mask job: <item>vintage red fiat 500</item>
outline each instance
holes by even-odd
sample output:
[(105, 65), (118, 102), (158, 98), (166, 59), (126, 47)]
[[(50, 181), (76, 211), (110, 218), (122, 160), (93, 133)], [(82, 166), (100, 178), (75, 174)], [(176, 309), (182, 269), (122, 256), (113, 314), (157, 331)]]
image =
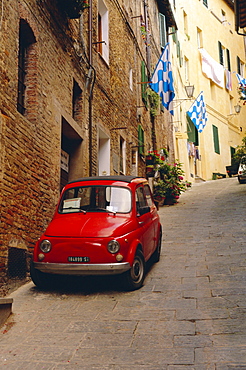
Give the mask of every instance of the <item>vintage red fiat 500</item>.
[(146, 179), (132, 176), (102, 176), (81, 178), (66, 185), (63, 190), (53, 218), (48, 227), (35, 246), (31, 266), (31, 278), (36, 285), (42, 288), (49, 287), (55, 275), (108, 275), (121, 274), (125, 288), (132, 290), (140, 288), (143, 284), (145, 276), (145, 264), (152, 255), (154, 263), (159, 261), (161, 248), (162, 229), (157, 209), (154, 203), (151, 191)]

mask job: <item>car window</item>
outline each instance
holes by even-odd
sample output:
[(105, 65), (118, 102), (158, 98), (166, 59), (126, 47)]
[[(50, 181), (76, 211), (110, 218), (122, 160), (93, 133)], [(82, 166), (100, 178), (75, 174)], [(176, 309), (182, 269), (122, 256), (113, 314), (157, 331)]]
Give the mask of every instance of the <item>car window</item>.
[(131, 208), (131, 193), (129, 189), (117, 186), (86, 186), (84, 187), (76, 187), (66, 190), (60, 203), (59, 210), (60, 213), (80, 212), (81, 211), (95, 212), (109, 211), (113, 212), (126, 213), (130, 212)]
[(145, 199), (143, 187), (138, 187), (136, 190), (136, 207), (138, 212), (139, 208), (147, 206), (146, 197)]
[(144, 187), (144, 191), (147, 203), (147, 205), (151, 207), (153, 204), (153, 202), (151, 194), (150, 188), (148, 184), (145, 184)]
[(242, 157), (241, 159), (241, 163), (239, 164), (245, 165), (246, 163), (246, 157)]

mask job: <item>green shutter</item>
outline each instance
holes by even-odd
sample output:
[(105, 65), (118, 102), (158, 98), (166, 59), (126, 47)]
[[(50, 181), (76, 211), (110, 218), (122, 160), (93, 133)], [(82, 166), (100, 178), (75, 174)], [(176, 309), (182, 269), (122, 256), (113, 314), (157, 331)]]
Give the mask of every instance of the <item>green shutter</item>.
[(199, 146), (198, 130), (197, 129), (193, 123), (188, 115), (187, 116), (187, 129), (188, 141), (193, 143), (197, 146)]
[(218, 41), (219, 53), (219, 61), (221, 65), (224, 65), (223, 54), (223, 50), (222, 45), (220, 41)]
[(230, 146), (230, 151), (231, 159), (231, 163), (232, 165), (232, 160), (234, 155), (236, 151), (236, 149), (235, 148)]
[(143, 156), (144, 152), (144, 132), (140, 124), (138, 127), (138, 142), (139, 150), (139, 154), (142, 154)]
[(165, 15), (161, 13), (159, 13), (159, 17), (160, 31), (160, 42), (161, 48), (164, 48), (167, 42), (166, 27), (166, 22)]
[(172, 27), (172, 34), (173, 42), (176, 43), (177, 41), (177, 32), (175, 28), (176, 27)]
[(215, 153), (220, 154), (219, 140), (218, 129), (216, 126), (212, 125), (213, 131), (214, 147), (214, 149)]
[(237, 68), (238, 74), (242, 75), (241, 74), (241, 66), (240, 59), (237, 55)]
[(228, 71), (231, 71), (231, 67), (230, 56), (230, 52), (227, 48), (226, 50), (227, 56), (227, 67)]

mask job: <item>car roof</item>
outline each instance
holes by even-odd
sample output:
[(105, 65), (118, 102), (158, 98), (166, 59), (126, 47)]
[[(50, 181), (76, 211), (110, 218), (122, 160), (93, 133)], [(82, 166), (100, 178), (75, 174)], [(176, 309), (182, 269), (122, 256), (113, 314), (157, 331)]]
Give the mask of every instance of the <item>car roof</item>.
[(76, 183), (86, 181), (84, 182), (99, 181), (106, 181), (104, 180), (113, 181), (118, 181), (130, 183), (133, 182), (138, 182), (136, 183), (143, 182), (147, 182), (147, 180), (145, 178), (136, 176), (116, 175), (111, 175), (113, 176), (96, 176), (86, 177), (80, 178), (76, 180), (70, 181), (68, 184)]

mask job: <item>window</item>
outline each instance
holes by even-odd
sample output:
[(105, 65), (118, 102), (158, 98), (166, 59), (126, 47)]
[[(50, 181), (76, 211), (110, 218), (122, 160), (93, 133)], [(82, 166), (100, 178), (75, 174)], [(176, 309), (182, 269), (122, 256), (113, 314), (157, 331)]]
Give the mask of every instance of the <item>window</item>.
[(150, 189), (149, 185), (145, 184), (147, 185), (144, 185), (144, 192), (146, 197), (147, 203), (147, 205), (151, 207), (152, 205), (153, 207), (153, 203)]
[(129, 71), (129, 86), (131, 91), (133, 91), (133, 71), (131, 68)]
[(105, 212), (109, 211), (113, 212), (126, 213), (130, 212), (131, 208), (131, 194), (130, 190), (122, 187), (116, 186), (110, 186), (100, 185), (96, 186), (92, 186), (76, 187), (71, 188), (67, 190), (64, 194), (59, 206), (59, 213), (77, 213), (82, 211), (91, 212)]
[(219, 61), (221, 65), (224, 65), (224, 61), (225, 57), (224, 58), (225, 49), (222, 45), (220, 41), (218, 41), (219, 55)]
[[(27, 106), (28, 104), (27, 91), (34, 90), (36, 87), (36, 63), (34, 43), (36, 42), (34, 35), (29, 25), (21, 18), (19, 28), (19, 43), (18, 66), (18, 86), (17, 105), (17, 109), (22, 115), (26, 115)], [(35, 91), (32, 91), (32, 99), (35, 95)], [(34, 105), (32, 100), (32, 107)]]
[(213, 132), (214, 148), (215, 153), (220, 154), (219, 140), (218, 129), (215, 125), (212, 125)]
[(98, 48), (97, 50), (107, 63), (109, 62), (109, 35), (108, 14), (108, 10), (102, 0), (99, 0), (98, 3)]
[(125, 154), (126, 148), (126, 144), (125, 140), (121, 137), (120, 138), (120, 174), (125, 174), (125, 164), (126, 152)]
[(147, 204), (144, 194), (143, 187), (138, 187), (136, 190), (136, 198), (137, 206), (137, 210), (138, 212), (139, 208), (147, 206)]
[(226, 54), (227, 62), (227, 67), (228, 71), (231, 71), (231, 67), (230, 56), (230, 52), (227, 48), (226, 50)]
[(81, 117), (82, 109), (82, 91), (77, 82), (74, 80), (73, 88), (72, 107), (73, 111), (72, 112), (73, 119), (76, 121), (79, 121)]
[(138, 127), (138, 142), (139, 150), (139, 154), (142, 154), (143, 156), (144, 152), (144, 132), (140, 124)]
[(197, 29), (197, 42), (198, 48), (202, 48), (203, 47), (203, 43), (202, 30), (198, 28)]
[(187, 129), (188, 141), (192, 143), (194, 143), (195, 146), (199, 146), (199, 140), (198, 131), (197, 129), (187, 114)]
[(237, 55), (237, 70), (238, 74), (240, 74), (243, 78), (244, 76), (244, 64)]
[(166, 19), (164, 14), (160, 13), (159, 14), (160, 31), (160, 40), (161, 48), (164, 48), (167, 43), (167, 39), (166, 24)]

